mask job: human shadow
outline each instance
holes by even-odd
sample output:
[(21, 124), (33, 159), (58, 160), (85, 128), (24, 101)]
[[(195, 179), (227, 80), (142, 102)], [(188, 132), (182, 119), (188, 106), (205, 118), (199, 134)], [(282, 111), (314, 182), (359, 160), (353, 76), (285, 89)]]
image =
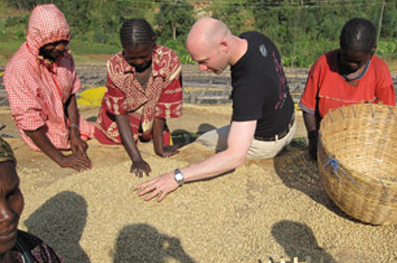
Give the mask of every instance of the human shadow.
[(205, 123), (201, 123), (203, 124), (200, 124), (196, 133), (200, 135), (201, 135), (209, 131), (216, 129), (216, 127), (210, 124)]
[(172, 134), (173, 143), (179, 145), (179, 147), (182, 147), (187, 145), (193, 142), (201, 135), (208, 131), (214, 130), (217, 128), (212, 125), (205, 123), (201, 124), (200, 124), (196, 132), (190, 132), (186, 130), (182, 129), (178, 129), (173, 131)]
[(335, 259), (322, 248), (318, 244), (313, 232), (311, 228), (304, 224), (287, 220), (283, 220), (274, 224), (272, 227), (271, 232), (273, 236), (279, 244), (283, 247), (285, 252), (288, 257), (292, 258), (297, 257), (300, 261), (305, 260), (305, 262), (328, 263), (336, 263)]
[(313, 159), (309, 153), (305, 138), (296, 138), (279, 154), (274, 159), (274, 167), (277, 174), (286, 186), (300, 191), (305, 194), (317, 203), (321, 204), (331, 211), (342, 217), (354, 222), (360, 222), (344, 213), (329, 197), (321, 184), (317, 163)]
[(174, 130), (171, 135), (172, 137), (173, 144), (180, 146), (178, 147), (180, 148), (185, 146), (193, 142), (197, 139), (198, 135), (199, 134), (192, 133), (186, 130), (180, 129), (176, 129), (178, 130)]
[(147, 224), (132, 224), (124, 227), (120, 232), (116, 241), (116, 245), (113, 257), (114, 259), (114, 263), (138, 263), (142, 262), (159, 263), (168, 262), (170, 258), (182, 263), (194, 263), (195, 261), (184, 251), (178, 238), (159, 233), (155, 228)]
[(97, 116), (91, 116), (86, 119), (88, 122), (92, 122), (95, 123), (97, 119)]
[(47, 200), (44, 204), (33, 213), (29, 217), (24, 223), (27, 227), (29, 232), (39, 237), (53, 248), (60, 255), (65, 259), (65, 262), (70, 262), (89, 263), (90, 261), (88, 256), (79, 244), (86, 222), (87, 214), (87, 204), (85, 200), (82, 196), (71, 191), (64, 191)]

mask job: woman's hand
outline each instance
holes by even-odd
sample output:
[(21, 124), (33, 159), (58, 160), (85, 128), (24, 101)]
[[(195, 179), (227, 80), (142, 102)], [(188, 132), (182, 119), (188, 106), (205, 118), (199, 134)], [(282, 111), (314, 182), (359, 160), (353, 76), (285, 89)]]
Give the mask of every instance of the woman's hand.
[(178, 148), (180, 147), (177, 145), (167, 145), (162, 147), (162, 150), (158, 151), (156, 151), (156, 154), (161, 157), (169, 157), (171, 156), (179, 153)]
[(88, 158), (86, 154), (87, 148), (88, 150), (88, 143), (81, 139), (79, 133), (76, 135), (74, 135), (72, 136), (73, 133), (71, 131), (70, 142), (71, 149), (74, 155), (75, 154), (80, 154)]
[(73, 154), (65, 156), (62, 157), (58, 163), (61, 167), (66, 168), (71, 168), (77, 171), (81, 172), (86, 170), (90, 170), (92, 167), (92, 163), (90, 159), (85, 155), (84, 157), (83, 155), (76, 153), (78, 154), (73, 153)]
[(139, 160), (141, 161), (133, 161), (133, 163), (131, 167), (130, 172), (133, 173), (140, 178), (144, 177), (143, 176), (143, 174), (146, 174), (146, 176), (149, 176), (149, 174), (151, 171), (150, 165), (145, 161), (143, 160)]

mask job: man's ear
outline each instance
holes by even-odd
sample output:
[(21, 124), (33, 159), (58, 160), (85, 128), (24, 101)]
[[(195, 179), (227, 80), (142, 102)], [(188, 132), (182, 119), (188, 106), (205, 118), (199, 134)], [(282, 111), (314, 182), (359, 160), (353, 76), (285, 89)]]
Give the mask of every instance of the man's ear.
[(229, 52), (229, 48), (230, 48), (229, 44), (226, 38), (222, 39), (220, 43), (222, 51), (225, 51), (223, 52), (227, 53)]

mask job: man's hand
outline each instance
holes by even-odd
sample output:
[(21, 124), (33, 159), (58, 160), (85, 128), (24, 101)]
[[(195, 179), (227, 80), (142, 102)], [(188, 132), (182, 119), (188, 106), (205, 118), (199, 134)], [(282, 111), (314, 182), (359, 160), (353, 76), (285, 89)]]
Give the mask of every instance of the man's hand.
[(158, 176), (158, 177), (137, 186), (134, 188), (140, 190), (139, 195), (139, 196), (143, 196), (147, 194), (149, 194), (143, 200), (148, 201), (158, 196), (158, 197), (157, 201), (160, 202), (170, 193), (174, 191), (178, 188), (179, 184), (175, 181), (173, 172), (169, 173), (168, 173)]
[(143, 160), (139, 160), (141, 161), (133, 161), (133, 163), (131, 167), (130, 172), (133, 173), (140, 178), (144, 177), (143, 176), (143, 174), (146, 174), (146, 176), (149, 176), (149, 174), (151, 171), (150, 165), (145, 161)]
[(71, 168), (76, 170), (80, 172), (86, 170), (90, 170), (92, 167), (92, 163), (91, 161), (86, 155), (84, 156), (80, 154), (70, 154), (72, 155), (63, 156), (58, 163), (61, 167), (66, 168)]
[(156, 151), (156, 154), (161, 157), (169, 157), (171, 156), (179, 153), (178, 148), (180, 147), (177, 145), (167, 145), (169, 146), (164, 146), (162, 147), (162, 151)]

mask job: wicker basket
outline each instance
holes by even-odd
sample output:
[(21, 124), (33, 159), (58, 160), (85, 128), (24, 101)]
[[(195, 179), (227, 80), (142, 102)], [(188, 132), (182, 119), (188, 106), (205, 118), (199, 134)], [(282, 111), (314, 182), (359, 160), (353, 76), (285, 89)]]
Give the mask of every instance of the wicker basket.
[(360, 104), (340, 108), (330, 111), (321, 122), (318, 150), (318, 165), (321, 182), (329, 197), (347, 214), (363, 222), (377, 225), (396, 224), (397, 220), (397, 108), (383, 105), (367, 104)]

